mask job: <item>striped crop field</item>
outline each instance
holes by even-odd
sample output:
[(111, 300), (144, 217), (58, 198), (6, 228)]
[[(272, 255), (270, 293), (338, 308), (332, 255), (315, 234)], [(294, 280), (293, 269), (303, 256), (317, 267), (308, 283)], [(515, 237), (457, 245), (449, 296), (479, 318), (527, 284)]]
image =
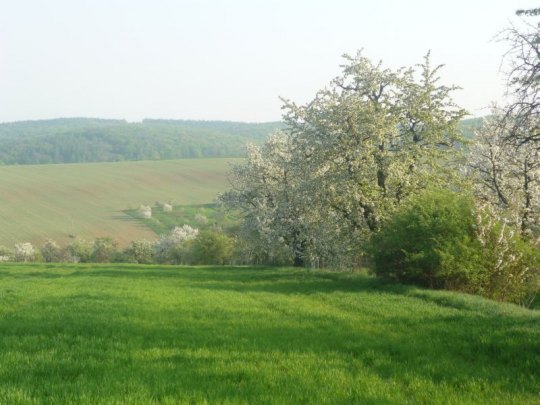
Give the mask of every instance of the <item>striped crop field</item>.
[(63, 244), (75, 236), (90, 240), (96, 237), (112, 236), (123, 246), (133, 239), (155, 238), (154, 232), (135, 219), (124, 213), (123, 210), (137, 207), (141, 204), (154, 205), (157, 200), (177, 204), (200, 204), (212, 202), (218, 193), (227, 189), (226, 174), (233, 159), (184, 159), (186, 160), (74, 164), (7, 166), (0, 167), (0, 193), (2, 200), (0, 207), (0, 245), (11, 247), (18, 242), (31, 242), (38, 245), (49, 237)]

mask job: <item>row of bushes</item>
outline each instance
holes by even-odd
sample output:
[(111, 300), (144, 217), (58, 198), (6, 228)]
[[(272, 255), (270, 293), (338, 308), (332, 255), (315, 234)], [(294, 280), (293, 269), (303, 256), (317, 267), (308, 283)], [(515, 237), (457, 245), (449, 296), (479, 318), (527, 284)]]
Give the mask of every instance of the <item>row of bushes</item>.
[(235, 251), (236, 242), (233, 238), (216, 229), (201, 232), (185, 224), (184, 226), (175, 228), (168, 234), (155, 241), (142, 240), (134, 241), (124, 249), (120, 249), (117, 242), (113, 238), (107, 237), (96, 238), (93, 242), (77, 239), (64, 247), (60, 247), (54, 240), (47, 240), (40, 249), (36, 249), (29, 243), (22, 243), (16, 244), (13, 250), (0, 246), (0, 261), (31, 262), (61, 262), (88, 263), (123, 262), (149, 264), (153, 263), (166, 264), (227, 264), (231, 262)]
[(430, 191), (416, 197), (396, 212), (371, 239), (370, 251), (375, 273), (379, 276), (402, 282), (418, 284), (425, 287), (455, 290), (478, 294), (497, 300), (514, 302), (530, 306), (540, 290), (540, 252), (535, 241), (523, 239), (504, 219), (498, 219), (489, 205), (477, 205), (472, 197), (448, 191)]

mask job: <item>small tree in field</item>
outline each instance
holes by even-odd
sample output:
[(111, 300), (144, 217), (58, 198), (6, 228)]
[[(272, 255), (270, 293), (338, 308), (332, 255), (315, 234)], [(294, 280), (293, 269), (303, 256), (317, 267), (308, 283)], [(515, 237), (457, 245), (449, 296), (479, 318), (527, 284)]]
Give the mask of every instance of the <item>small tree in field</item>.
[(152, 263), (154, 258), (154, 248), (155, 242), (144, 240), (137, 241), (132, 241), (129, 247), (125, 249), (124, 253), (127, 258), (131, 261), (136, 263), (147, 264)]
[[(489, 202), (492, 206), (497, 208), (496, 212), (499, 217), (504, 219), (517, 227), (522, 235), (534, 240), (540, 236), (540, 149), (531, 142), (522, 143), (520, 133), (527, 134), (531, 129), (523, 127), (517, 133), (509, 117), (503, 110), (495, 109), (492, 116), (484, 120), (484, 124), (481, 129), (477, 131), (475, 144), (472, 149), (470, 157), (470, 164), (473, 169), (475, 188), (477, 195), (484, 201)], [(519, 136), (510, 136), (512, 131)]]
[(15, 244), (14, 251), (14, 257), (15, 261), (20, 262), (27, 262), (34, 261), (35, 259), (36, 252), (34, 248), (31, 243), (25, 242), (27, 243), (21, 243)]
[(199, 230), (188, 225), (184, 225), (181, 227), (175, 227), (169, 234), (161, 236), (154, 246), (154, 256), (157, 261), (161, 263), (167, 263), (178, 264), (185, 263), (189, 254), (190, 243), (196, 238), (199, 232)]
[(86, 241), (82, 239), (76, 239), (70, 244), (66, 248), (66, 260), (70, 262), (77, 262), (86, 263), (91, 261), (93, 245), (91, 242)]
[(150, 206), (142, 205), (141, 204), (138, 210), (139, 215), (141, 218), (148, 219), (152, 217), (152, 210)]
[(62, 250), (55, 241), (51, 239), (47, 239), (47, 240), (40, 250), (44, 261), (47, 262), (62, 262), (64, 259), (64, 255)]
[(198, 264), (218, 264), (220, 265), (227, 264), (231, 258), (234, 250), (234, 241), (232, 238), (221, 232), (215, 231), (206, 231), (200, 233), (194, 240), (191, 248), (192, 250), (192, 260)]
[(102, 237), (100, 238), (96, 238), (94, 242), (91, 257), (91, 262), (111, 262), (117, 252), (117, 248), (118, 244), (113, 238), (109, 237)]

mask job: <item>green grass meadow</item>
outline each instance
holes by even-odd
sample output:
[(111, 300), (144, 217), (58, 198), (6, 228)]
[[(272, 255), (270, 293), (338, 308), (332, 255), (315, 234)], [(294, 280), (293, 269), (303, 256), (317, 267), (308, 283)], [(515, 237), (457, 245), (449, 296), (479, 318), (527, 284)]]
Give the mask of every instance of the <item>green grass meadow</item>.
[(75, 236), (91, 240), (97, 237), (112, 236), (124, 246), (134, 239), (155, 238), (155, 233), (139, 221), (126, 214), (124, 210), (137, 208), (140, 204), (153, 205), (156, 201), (171, 202), (175, 204), (204, 204), (212, 202), (218, 193), (227, 189), (226, 175), (233, 159), (187, 159), (183, 160), (77, 164), (37, 165), (23, 166), (0, 166), (0, 193), (2, 200), (0, 207), (0, 245), (11, 247), (18, 242), (31, 242), (39, 245), (49, 237), (65, 245)]
[(540, 403), (540, 312), (470, 296), (388, 284), (362, 274), (290, 269), (226, 267), (180, 267), (129, 265), (11, 265), (0, 265), (0, 403), (328, 403), (396, 403), (456, 404), (501, 403), (519, 404)]

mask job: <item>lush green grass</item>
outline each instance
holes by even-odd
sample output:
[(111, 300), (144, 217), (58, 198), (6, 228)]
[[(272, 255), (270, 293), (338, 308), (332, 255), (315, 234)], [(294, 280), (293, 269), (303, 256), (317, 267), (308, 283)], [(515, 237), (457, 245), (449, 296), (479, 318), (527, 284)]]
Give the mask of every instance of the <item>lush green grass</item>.
[(122, 265), (6, 265), (0, 268), (0, 403), (71, 403), (75, 402), (116, 403), (190, 402), (195, 403), (500, 403), (538, 403), (540, 399), (540, 313), (471, 296), (389, 285), (363, 275), (290, 269), (194, 268)]
[(141, 218), (137, 209), (125, 210), (126, 214), (139, 221), (151, 229), (158, 235), (164, 234), (168, 232), (176, 226), (181, 226), (185, 224), (201, 230), (211, 229), (215, 226), (219, 227), (226, 231), (234, 229), (238, 227), (238, 218), (232, 213), (222, 208), (218, 207), (214, 202), (210, 204), (184, 205), (174, 206), (172, 211), (168, 212), (163, 211), (162, 207), (152, 207), (152, 217), (147, 219)]
[(123, 245), (134, 239), (155, 238), (153, 231), (123, 212), (126, 208), (136, 208), (141, 204), (152, 205), (157, 201), (171, 201), (176, 204), (200, 204), (212, 202), (217, 193), (227, 188), (226, 176), (231, 159), (195, 159), (189, 160), (53, 165), (21, 166), (0, 166), (0, 193), (2, 200), (0, 207), (0, 245), (11, 247), (18, 242), (32, 242), (40, 245), (48, 236), (64, 244), (70, 240), (70, 235), (90, 239), (100, 236), (113, 236)]

